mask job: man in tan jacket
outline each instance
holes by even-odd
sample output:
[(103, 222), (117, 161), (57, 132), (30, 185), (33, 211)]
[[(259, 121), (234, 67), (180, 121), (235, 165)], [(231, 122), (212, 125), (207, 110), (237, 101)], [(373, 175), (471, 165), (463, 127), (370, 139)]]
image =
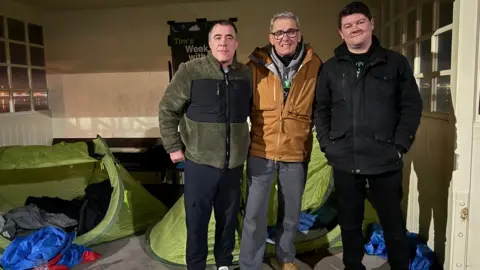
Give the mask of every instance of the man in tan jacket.
[(261, 269), (266, 242), (268, 206), (269, 194), (274, 177), (278, 174), (279, 219), (276, 228), (276, 256), (283, 269), (298, 269), (293, 263), (295, 255), (294, 239), (297, 231), (307, 171), (307, 166), (312, 148), (312, 122), (313, 106), (317, 77), (322, 63), (309, 44), (303, 42), (299, 20), (292, 12), (282, 12), (274, 15), (271, 21), (269, 38), (270, 44), (262, 48), (257, 48), (250, 56), (249, 66), (252, 70), (253, 82), (253, 95), (251, 117), (251, 142), (247, 164), (248, 194), (240, 251), (240, 269), (256, 270)]

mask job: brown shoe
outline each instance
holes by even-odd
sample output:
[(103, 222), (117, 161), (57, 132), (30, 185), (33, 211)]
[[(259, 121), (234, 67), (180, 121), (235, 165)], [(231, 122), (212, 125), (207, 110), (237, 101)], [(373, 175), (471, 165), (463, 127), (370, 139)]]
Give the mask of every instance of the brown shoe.
[(282, 270), (299, 270), (299, 268), (293, 263), (285, 263), (284, 265), (283, 263)]

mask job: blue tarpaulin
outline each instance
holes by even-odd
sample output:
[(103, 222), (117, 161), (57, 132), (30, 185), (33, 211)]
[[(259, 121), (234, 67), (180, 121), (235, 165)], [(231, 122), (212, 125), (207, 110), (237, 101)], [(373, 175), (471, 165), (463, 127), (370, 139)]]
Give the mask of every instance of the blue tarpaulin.
[[(431, 268), (434, 261), (434, 255), (433, 251), (429, 248), (427, 244), (418, 234), (409, 232), (408, 236), (410, 247), (412, 250), (413, 258), (411, 258), (410, 267), (411, 270), (427, 270)], [(386, 259), (388, 258), (388, 254), (382, 229), (380, 225), (376, 223), (372, 223), (370, 229), (370, 237), (369, 241), (365, 246), (365, 250), (367, 254), (371, 255), (375, 255)]]

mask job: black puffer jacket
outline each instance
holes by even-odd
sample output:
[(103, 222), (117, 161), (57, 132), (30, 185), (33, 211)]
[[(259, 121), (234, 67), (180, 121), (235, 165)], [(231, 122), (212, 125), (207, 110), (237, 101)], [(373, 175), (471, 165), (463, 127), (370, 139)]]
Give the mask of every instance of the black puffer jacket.
[(375, 35), (373, 41), (374, 50), (357, 79), (356, 66), (344, 42), (335, 49), (335, 56), (325, 63), (318, 78), (316, 93), (315, 115), (314, 121), (321, 150), (325, 153), (329, 163), (333, 168), (359, 174), (377, 174), (403, 168), (402, 155), (409, 150), (414, 140), (420, 121), (422, 109), (421, 97), (412, 71), (407, 60), (403, 55), (381, 47)]

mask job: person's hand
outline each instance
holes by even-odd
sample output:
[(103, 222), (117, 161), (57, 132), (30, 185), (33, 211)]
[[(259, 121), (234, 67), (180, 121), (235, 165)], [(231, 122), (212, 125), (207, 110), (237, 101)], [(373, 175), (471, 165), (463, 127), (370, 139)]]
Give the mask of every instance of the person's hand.
[(176, 163), (181, 162), (185, 160), (184, 154), (182, 150), (180, 150), (170, 153), (170, 158), (173, 163)]

